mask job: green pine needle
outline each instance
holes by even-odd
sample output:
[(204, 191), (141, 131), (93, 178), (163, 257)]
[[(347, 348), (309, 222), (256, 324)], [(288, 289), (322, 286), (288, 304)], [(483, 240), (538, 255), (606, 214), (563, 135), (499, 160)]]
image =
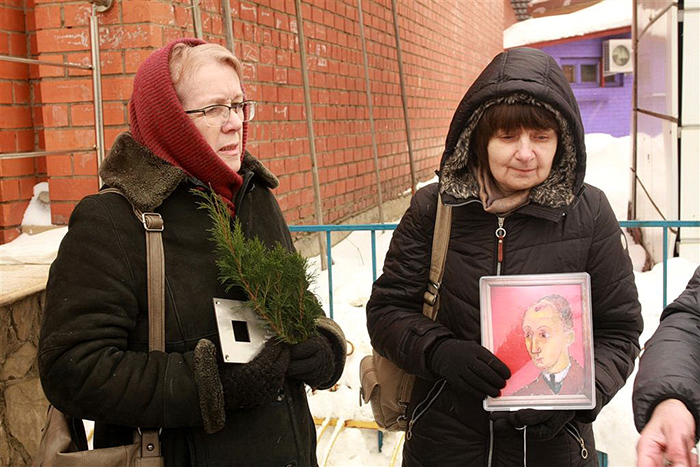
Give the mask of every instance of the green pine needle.
[(199, 207), (207, 210), (213, 222), (213, 226), (210, 231), (218, 258), (216, 262), (219, 269), (219, 280), (225, 285), (227, 291), (234, 287), (239, 286), (246, 292), (252, 308), (261, 317), (263, 322), (281, 341), (291, 344), (299, 343), (317, 334), (315, 320), (323, 314), (320, 303), (308, 289), (314, 278), (308, 270), (308, 261), (298, 253), (289, 251), (278, 242), (272, 249), (267, 248), (257, 237), (248, 240), (243, 233), (240, 222), (236, 219), (231, 230), (232, 221), (228, 206), (215, 192), (191, 191), (205, 200), (199, 203)]

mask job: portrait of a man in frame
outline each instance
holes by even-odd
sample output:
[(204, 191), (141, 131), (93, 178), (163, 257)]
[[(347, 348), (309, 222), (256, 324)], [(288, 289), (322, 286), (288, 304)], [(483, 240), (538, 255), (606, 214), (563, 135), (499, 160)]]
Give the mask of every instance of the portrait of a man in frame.
[(569, 395), (578, 394), (583, 390), (584, 382), (584, 372), (582, 367), (570, 353), (569, 348), (576, 340), (573, 315), (569, 301), (563, 296), (556, 294), (551, 294), (541, 298), (526, 308), (522, 316), (522, 329), (524, 345), (534, 365), (540, 372), (536, 379), (515, 392), (514, 396), (543, 395)]

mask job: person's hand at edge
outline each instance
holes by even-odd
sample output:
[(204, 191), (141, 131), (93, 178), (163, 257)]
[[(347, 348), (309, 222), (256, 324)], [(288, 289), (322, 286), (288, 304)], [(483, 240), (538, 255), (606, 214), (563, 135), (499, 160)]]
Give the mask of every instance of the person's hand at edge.
[(430, 371), (437, 376), (446, 380), (453, 390), (467, 394), (478, 399), (483, 399), (487, 396), (496, 397), (500, 394), (500, 390), (505, 387), (506, 381), (511, 375), (509, 368), (490, 351), (474, 341), (455, 339), (446, 339), (436, 344), (429, 357), (428, 364)]
[(698, 454), (691, 452), (695, 444), (695, 421), (692, 415), (683, 402), (677, 399), (666, 399), (656, 406), (649, 421), (641, 432), (641, 436), (637, 444), (637, 467), (662, 467), (671, 464), (675, 467), (698, 467)]

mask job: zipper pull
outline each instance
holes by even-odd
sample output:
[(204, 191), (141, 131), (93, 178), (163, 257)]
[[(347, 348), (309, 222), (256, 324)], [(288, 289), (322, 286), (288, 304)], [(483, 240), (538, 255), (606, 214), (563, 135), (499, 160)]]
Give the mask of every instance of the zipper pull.
[(495, 235), (498, 240), (497, 251), (497, 275), (500, 275), (501, 267), (503, 260), (503, 242), (506, 235), (506, 231), (503, 226), (505, 218), (501, 217), (498, 217), (498, 227), (495, 232)]
[(576, 440), (580, 444), (581, 448), (580, 454), (583, 460), (588, 459), (588, 451), (586, 447), (584, 438), (580, 435), (578, 431), (571, 423), (566, 423), (565, 428)]

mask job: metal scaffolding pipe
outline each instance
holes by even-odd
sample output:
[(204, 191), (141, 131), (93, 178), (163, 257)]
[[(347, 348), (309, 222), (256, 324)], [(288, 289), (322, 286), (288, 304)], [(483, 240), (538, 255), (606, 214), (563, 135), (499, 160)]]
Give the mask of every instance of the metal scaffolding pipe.
[(632, 130), (631, 173), (631, 191), (630, 196), (632, 205), (628, 207), (628, 217), (632, 219), (636, 219), (637, 201), (637, 150), (638, 138), (637, 134), (638, 128), (638, 43), (638, 32), (637, 1), (633, 2), (632, 21), (632, 34), (633, 38), (632, 43), (633, 51), (632, 55), (633, 61), (633, 77), (632, 100), (633, 111), (632, 114)]
[(192, 0), (191, 5), (193, 13), (193, 18), (195, 37), (199, 39), (203, 38), (202, 23), (201, 12), (199, 2), (199, 0)]
[(93, 2), (89, 25), (90, 27), (91, 55), (94, 110), (95, 128), (95, 143), (97, 159), (98, 173), (98, 182), (101, 187), (102, 183), (101, 177), (99, 177), (99, 168), (102, 164), (105, 154), (104, 129), (101, 78), (101, 68), (99, 42), (99, 23), (97, 13), (99, 6)]
[(41, 151), (18, 152), (8, 153), (0, 153), (0, 159), (12, 159), (34, 157), (40, 157), (50, 155), (73, 153), (92, 152), (96, 150), (96, 147), (92, 147), (88, 148), (82, 148), (61, 150)]
[(222, 2), (224, 13), (224, 24), (226, 44), (228, 49), (235, 55), (235, 46), (233, 32), (232, 17), (232, 13), (230, 4), (230, 0), (222, 0)]
[(405, 87), (405, 82), (402, 58), (397, 9), (396, 0), (392, 0), (392, 9), (395, 33), (395, 37), (398, 63), (401, 92), (407, 142), (408, 147), (411, 182), (411, 193), (415, 194), (416, 187), (417, 183), (416, 178), (411, 136), (408, 112), (407, 99)]
[(91, 70), (93, 66), (80, 64), (69, 62), (53, 62), (42, 60), (17, 57), (4, 55), (0, 55), (0, 61), (5, 61), (21, 63), (29, 64), (34, 65), (42, 65), (59, 67), (68, 68), (75, 68), (87, 70)]
[[(308, 71), (305, 43), (303, 21), (300, 0), (295, 0), (295, 4), (296, 12), (302, 75), (303, 80), (304, 96), (310, 153), (312, 165), (312, 172), (316, 220), (318, 224), (323, 224), (323, 217), (322, 213), (320, 187), (315, 142), (311, 101)], [(321, 266), (322, 270), (328, 269), (328, 264), (325, 253), (326, 249), (322, 236), (319, 232), (318, 239), (320, 250)], [(326, 248), (331, 249), (330, 241)]]
[(367, 53), (365, 40), (364, 27), (362, 8), (362, 0), (358, 0), (358, 6), (360, 30), (362, 46), (364, 67), (366, 92), (368, 106), (370, 126), (372, 142), (372, 149), (374, 162), (378, 201), (379, 222), (384, 224), (383, 202), (378, 153), (376, 139), (375, 122), (374, 124), (372, 98), (370, 86), (370, 82)]

